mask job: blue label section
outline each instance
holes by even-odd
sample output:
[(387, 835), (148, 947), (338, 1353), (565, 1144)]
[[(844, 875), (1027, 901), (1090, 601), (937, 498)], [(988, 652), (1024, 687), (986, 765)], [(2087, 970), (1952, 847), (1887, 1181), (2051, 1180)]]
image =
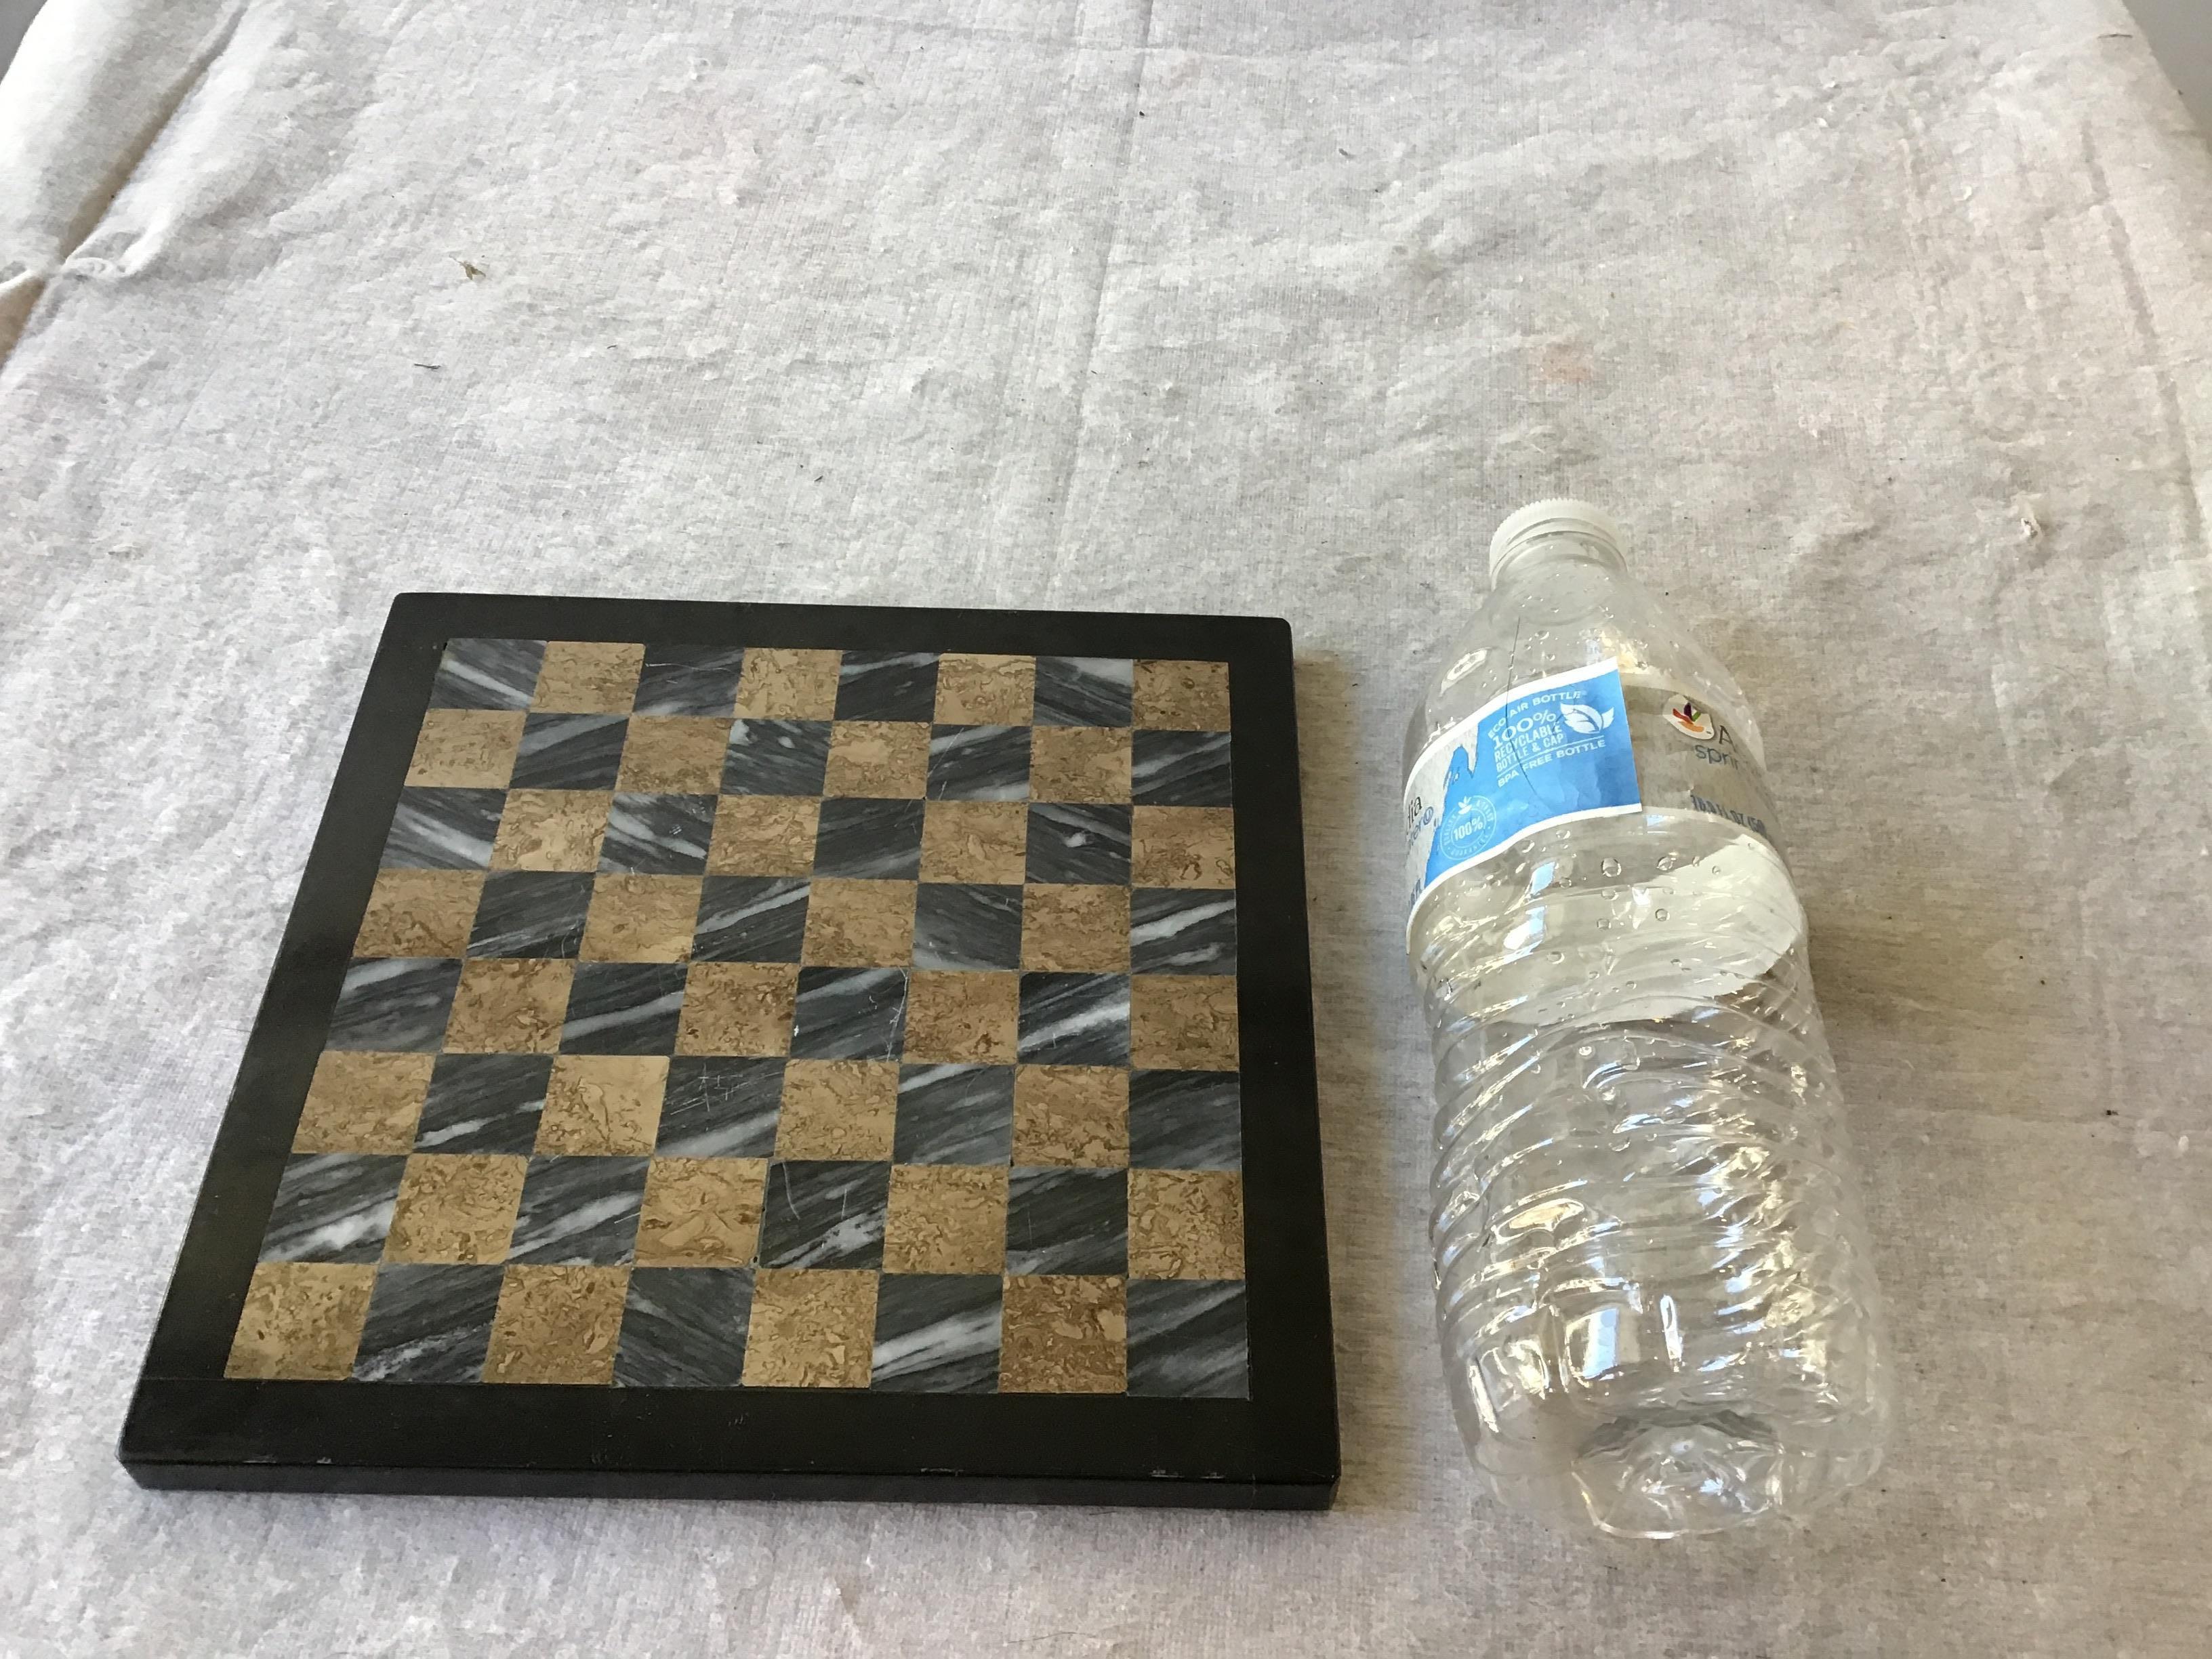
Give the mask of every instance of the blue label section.
[(1434, 753), (1417, 770), (1434, 775), (1439, 759), (1443, 762), (1433, 830), (1415, 897), (1454, 869), (1486, 856), (1534, 830), (1574, 818), (1637, 810), (1640, 798), (1623, 690), (1617, 667), (1611, 664), (1518, 689), (1461, 728), (1447, 757)]

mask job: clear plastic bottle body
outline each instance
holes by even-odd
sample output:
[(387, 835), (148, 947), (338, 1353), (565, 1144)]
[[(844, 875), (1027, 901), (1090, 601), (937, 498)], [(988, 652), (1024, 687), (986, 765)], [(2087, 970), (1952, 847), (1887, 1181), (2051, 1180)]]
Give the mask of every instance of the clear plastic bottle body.
[[(1504, 1498), (1567, 1524), (1650, 1538), (1717, 1530), (1771, 1515), (1797, 1516), (1868, 1476), (1878, 1464), (1891, 1407), (1877, 1294), (1828, 1051), (1807, 968), (1802, 913), (1779, 854), (1765, 839), (1719, 817), (1647, 799), (1646, 811), (1543, 829), (1444, 878), (1414, 912), (1408, 954), (1431, 1030), (1437, 1078), (1432, 1222), (1440, 1328), (1454, 1408), (1477, 1464)], [(1455, 659), (1431, 686), (1407, 733), (1407, 762), (1501, 692), (1560, 671), (1614, 659), (1626, 679), (1668, 685), (1718, 709), (1756, 767), (1762, 753), (1753, 717), (1733, 681), (1627, 574), (1617, 546), (1601, 535), (1540, 536), (1507, 557)]]

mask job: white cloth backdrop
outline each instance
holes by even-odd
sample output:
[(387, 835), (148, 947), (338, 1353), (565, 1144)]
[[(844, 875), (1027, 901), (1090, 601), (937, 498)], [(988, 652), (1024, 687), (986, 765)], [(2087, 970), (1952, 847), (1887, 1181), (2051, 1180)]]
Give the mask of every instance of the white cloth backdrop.
[[(10, 1654), (1887, 1655), (2205, 1653), (2212, 1482), (2212, 795), (2206, 471), (2212, 451), (2212, 161), (2115, 0), (865, 0), (761, 6), (722, 0), (52, 0), (0, 92), (0, 1649)], [(1346, 1472), (1337, 1510), (1317, 1516), (155, 1495), (132, 1487), (111, 1449), (388, 595), (423, 586), (657, 596), (1212, 610), (1286, 614), (1297, 629)], [(1901, 1431), (1879, 1483), (1807, 1533), (1659, 1548), (1593, 1546), (1532, 1529), (1477, 1494), (1445, 1412), (1426, 1304), (1425, 1056), (1393, 912), (1399, 720), (1470, 596), (1494, 518), (1527, 497), (1571, 490), (1609, 501), (1640, 538), (1638, 556), (1759, 702), (1815, 933), (1815, 964), (1862, 1150), (1902, 1363)]]

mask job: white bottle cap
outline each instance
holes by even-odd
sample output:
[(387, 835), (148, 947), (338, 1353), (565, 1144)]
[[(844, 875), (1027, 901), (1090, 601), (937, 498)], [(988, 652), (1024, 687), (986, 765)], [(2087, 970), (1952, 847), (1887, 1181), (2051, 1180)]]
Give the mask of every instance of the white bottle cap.
[(1592, 535), (1610, 545), (1616, 553), (1625, 552), (1628, 539), (1623, 527), (1606, 513), (1589, 502), (1574, 499), (1557, 499), (1535, 501), (1513, 513), (1497, 528), (1489, 554), (1489, 573), (1494, 583), (1499, 567), (1510, 552), (1540, 536), (1564, 532)]

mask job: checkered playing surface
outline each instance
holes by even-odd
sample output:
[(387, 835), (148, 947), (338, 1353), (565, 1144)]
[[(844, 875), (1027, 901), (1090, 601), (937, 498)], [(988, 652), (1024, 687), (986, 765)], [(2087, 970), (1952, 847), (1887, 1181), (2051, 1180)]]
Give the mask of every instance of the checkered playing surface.
[(230, 1352), (233, 1376), (1245, 1396), (1246, 1375), (1228, 669), (1224, 664), (483, 640), (454, 641), (446, 653)]

